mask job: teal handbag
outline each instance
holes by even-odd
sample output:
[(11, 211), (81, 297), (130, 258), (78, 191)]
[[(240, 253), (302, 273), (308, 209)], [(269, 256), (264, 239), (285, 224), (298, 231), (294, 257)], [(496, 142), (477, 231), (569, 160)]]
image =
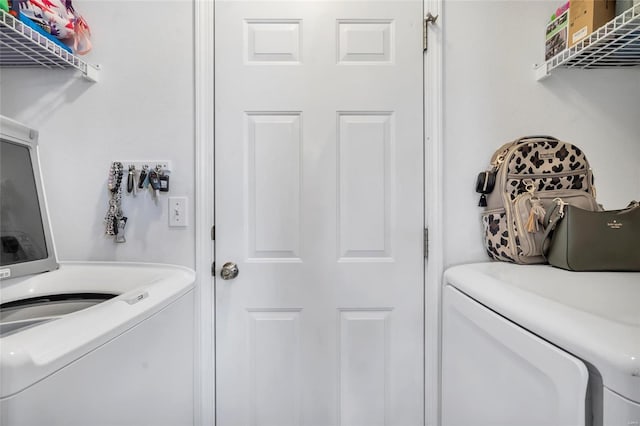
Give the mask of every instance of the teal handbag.
[(548, 263), (556, 267), (574, 271), (640, 271), (640, 203), (633, 200), (626, 209), (610, 211), (589, 211), (565, 203), (560, 199), (556, 199), (555, 205), (547, 214), (545, 220), (546, 225), (544, 251)]

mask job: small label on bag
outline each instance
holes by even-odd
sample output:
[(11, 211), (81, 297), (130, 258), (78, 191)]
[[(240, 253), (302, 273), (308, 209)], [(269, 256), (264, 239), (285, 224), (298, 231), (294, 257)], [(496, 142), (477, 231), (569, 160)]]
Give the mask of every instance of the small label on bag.
[(614, 229), (618, 229), (622, 228), (623, 224), (623, 223), (613, 220), (612, 222), (608, 222), (607, 225), (609, 228)]

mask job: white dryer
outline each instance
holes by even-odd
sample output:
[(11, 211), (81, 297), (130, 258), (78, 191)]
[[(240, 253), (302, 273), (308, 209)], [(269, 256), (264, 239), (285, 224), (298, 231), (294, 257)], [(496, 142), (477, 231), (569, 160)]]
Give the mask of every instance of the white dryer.
[(577, 273), (557, 269), (547, 265), (520, 265), (493, 262), (455, 266), (445, 271), (443, 294), (442, 377), (442, 426), (640, 426), (640, 273)]

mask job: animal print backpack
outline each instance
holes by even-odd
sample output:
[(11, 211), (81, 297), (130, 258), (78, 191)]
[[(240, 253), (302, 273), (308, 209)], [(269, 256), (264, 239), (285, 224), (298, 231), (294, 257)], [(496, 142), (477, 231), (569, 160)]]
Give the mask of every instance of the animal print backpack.
[(594, 211), (599, 209), (595, 196), (592, 172), (584, 153), (574, 145), (549, 136), (527, 136), (505, 144), (493, 154), (489, 170), (479, 173), (475, 191), (481, 194), (479, 206), (484, 207), (482, 215), (485, 245), (489, 257), (495, 260), (524, 264), (546, 263), (541, 251), (544, 237), (543, 223), (546, 211), (551, 208), (555, 198), (561, 198), (564, 202), (585, 209)]

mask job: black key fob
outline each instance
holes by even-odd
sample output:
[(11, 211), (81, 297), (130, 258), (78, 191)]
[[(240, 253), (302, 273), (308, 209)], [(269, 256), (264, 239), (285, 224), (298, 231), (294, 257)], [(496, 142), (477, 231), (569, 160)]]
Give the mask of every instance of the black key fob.
[(141, 169), (140, 175), (138, 181), (138, 188), (141, 189), (144, 187), (145, 181), (147, 177), (147, 172), (144, 168), (142, 171)]
[(154, 191), (156, 191), (160, 190), (160, 182), (157, 171), (151, 170), (148, 175), (149, 183)]
[(160, 185), (160, 192), (168, 192), (169, 190), (169, 176), (165, 174), (161, 174), (159, 177)]
[(133, 166), (129, 166), (128, 176), (127, 183), (127, 192), (130, 193), (134, 192), (134, 188), (135, 184), (134, 179), (135, 181), (135, 167)]

